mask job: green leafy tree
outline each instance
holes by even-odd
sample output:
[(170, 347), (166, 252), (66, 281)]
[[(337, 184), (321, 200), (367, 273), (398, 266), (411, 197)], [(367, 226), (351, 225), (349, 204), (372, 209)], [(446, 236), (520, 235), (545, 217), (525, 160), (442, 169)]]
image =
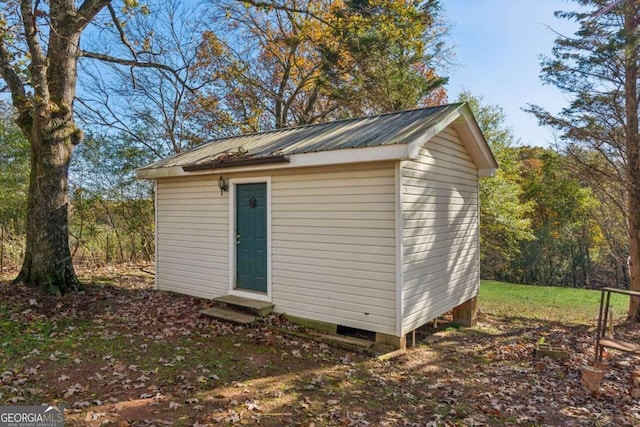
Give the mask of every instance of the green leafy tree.
[(550, 149), (525, 147), (520, 149), (522, 174), (523, 200), (534, 205), (530, 216), (535, 239), (522, 243), (517, 271), (523, 283), (585, 287), (590, 281), (594, 256), (600, 252), (601, 236), (600, 230), (595, 220), (598, 204), (589, 187), (582, 185), (571, 173), (569, 159)]
[[(577, 12), (557, 12), (557, 15), (577, 22), (580, 27), (573, 37), (557, 37), (552, 52), (552, 57), (544, 59), (542, 65), (542, 79), (564, 91), (571, 99), (570, 104), (556, 116), (538, 107), (531, 107), (531, 111), (544, 123), (557, 129), (568, 152), (589, 169), (588, 175), (602, 179), (613, 172), (610, 178), (621, 180), (625, 190), (625, 203), (613, 201), (623, 207), (622, 213), (627, 224), (630, 272), (630, 286), (632, 290), (640, 291), (640, 140), (638, 122), (638, 61), (640, 57), (640, 45), (638, 31), (640, 19), (640, 2), (629, 0), (617, 1), (613, 3), (600, 0), (578, 0), (581, 10)], [(628, 314), (628, 320), (640, 321), (640, 299), (631, 298)], [(581, 155), (592, 151), (599, 153), (609, 166), (603, 171), (599, 162), (593, 163)]]
[(482, 98), (474, 96), (467, 90), (459, 95), (459, 101), (468, 102), (471, 109), (500, 166), (494, 178), (480, 180), (479, 188), (480, 208), (480, 249), (483, 277), (505, 279), (510, 276), (511, 263), (519, 256), (521, 242), (533, 239), (529, 214), (532, 210), (532, 202), (520, 199), (523, 192), (520, 182), (520, 165), (516, 139), (512, 132), (505, 124), (505, 114), (500, 106), (484, 104)]
[(444, 37), (446, 28), (440, 21), (440, 7), (438, 1), (406, 2), (375, 0), (345, 2), (332, 0), (314, 2), (303, 0), (287, 0), (280, 2), (217, 2), (213, 14), (225, 13), (225, 19), (219, 21), (217, 26), (204, 33), (196, 73), (200, 78), (214, 82), (194, 98), (193, 116), (211, 120), (211, 128), (232, 128), (245, 132), (319, 122), (334, 119), (410, 108), (442, 101), (446, 95), (443, 88), (446, 79), (438, 74), (446, 56)]
[(25, 232), (25, 226), (29, 172), (29, 144), (15, 124), (12, 119), (12, 108), (5, 103), (0, 103), (0, 274), (8, 264), (12, 268), (18, 263), (22, 254), (24, 247), (22, 240)]
[[(329, 76), (332, 84), (340, 89), (338, 93), (343, 100), (348, 100), (346, 108), (351, 116), (403, 110), (427, 105), (442, 104), (446, 99), (446, 91), (442, 88), (448, 79), (437, 72), (445, 69), (450, 53), (444, 41), (447, 31), (446, 25), (442, 22), (440, 2), (435, 0), (416, 2), (401, 2), (385, 0), (353, 0), (345, 2), (345, 8), (335, 9), (336, 23), (332, 30), (336, 40), (336, 45), (325, 43), (322, 50), (335, 68)], [(343, 77), (336, 82), (331, 79), (337, 74)]]
[(18, 235), (23, 235), (25, 222), (29, 169), (29, 144), (13, 121), (11, 107), (6, 104), (0, 104), (0, 189), (0, 226)]
[(74, 257), (81, 257), (92, 262), (133, 261), (140, 259), (149, 261), (153, 256), (154, 240), (153, 187), (150, 182), (135, 181), (135, 169), (149, 163), (155, 159), (154, 153), (135, 144), (135, 139), (125, 133), (116, 138), (103, 135), (90, 135), (78, 149), (71, 165), (71, 175), (72, 203), (70, 229)]
[(618, 286), (629, 283), (628, 258), (629, 259), (627, 226), (626, 221), (626, 204), (627, 198), (623, 180), (616, 176), (617, 172), (602, 154), (593, 150), (586, 150), (572, 145), (570, 152), (568, 165), (573, 175), (592, 189), (593, 197), (599, 200), (595, 208), (594, 219), (602, 233), (603, 243), (600, 258), (600, 262), (594, 265), (594, 285)]

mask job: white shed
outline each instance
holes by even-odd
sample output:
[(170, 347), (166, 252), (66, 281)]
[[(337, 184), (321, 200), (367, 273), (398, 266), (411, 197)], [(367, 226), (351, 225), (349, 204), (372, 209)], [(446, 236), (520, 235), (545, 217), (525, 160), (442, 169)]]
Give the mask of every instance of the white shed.
[(156, 181), (156, 288), (209, 299), (229, 295), (273, 303), (275, 311), (302, 318), (376, 332), (377, 339), (404, 347), (406, 334), (450, 310), (466, 303), (472, 310), (479, 287), (479, 235), (478, 178), (494, 174), (496, 162), (467, 104), (462, 103), (218, 139), (137, 170), (138, 178)]

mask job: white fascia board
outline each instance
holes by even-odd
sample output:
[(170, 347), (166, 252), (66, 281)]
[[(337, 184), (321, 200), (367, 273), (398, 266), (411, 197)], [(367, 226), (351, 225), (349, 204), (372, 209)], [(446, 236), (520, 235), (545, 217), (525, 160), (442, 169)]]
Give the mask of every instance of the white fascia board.
[(164, 167), (166, 168), (144, 169), (138, 169), (135, 171), (136, 175), (136, 179), (140, 180), (145, 179), (155, 179), (160, 178), (173, 177), (183, 175), (181, 167)]
[(493, 175), (498, 167), (498, 163), (493, 155), (489, 146), (473, 115), (469, 106), (465, 103), (459, 108), (460, 114), (464, 119), (466, 124), (474, 138), (477, 146), (484, 160), (484, 164), (479, 166), (480, 171), (494, 171), (489, 175), (479, 175), (482, 176), (493, 176)]
[(408, 144), (395, 144), (393, 145), (388, 145), (369, 147), (344, 149), (291, 155), (290, 160), (289, 167), (300, 167), (319, 166), (343, 164), (369, 162), (391, 160), (399, 160), (408, 159)]
[(488, 177), (492, 177), (496, 174), (497, 170), (497, 168), (486, 168), (482, 169), (479, 169), (478, 172), (478, 176), (482, 178)]
[(295, 154), (289, 155), (289, 163), (277, 163), (261, 165), (244, 166), (188, 172), (184, 171), (181, 166), (176, 166), (152, 169), (137, 169), (136, 174), (136, 179), (153, 179), (186, 176), (190, 176), (233, 173), (296, 168), (300, 167), (323, 166), (391, 160), (402, 160), (409, 159), (407, 143), (380, 146), (344, 149), (309, 153)]
[(457, 119), (460, 117), (460, 108), (453, 111), (442, 120), (432, 126), (424, 133), (409, 143), (408, 150), (409, 158), (414, 160), (419, 158), (419, 154), (420, 148), (435, 136), (441, 132)]
[(493, 176), (498, 167), (498, 165), (468, 105), (465, 103), (452, 112), (410, 143), (408, 152), (410, 159), (418, 159), (420, 148), (435, 136), (453, 123), (458, 119), (462, 119), (472, 136), (482, 158), (473, 158), (474, 162), (479, 166), (479, 176), (484, 177)]

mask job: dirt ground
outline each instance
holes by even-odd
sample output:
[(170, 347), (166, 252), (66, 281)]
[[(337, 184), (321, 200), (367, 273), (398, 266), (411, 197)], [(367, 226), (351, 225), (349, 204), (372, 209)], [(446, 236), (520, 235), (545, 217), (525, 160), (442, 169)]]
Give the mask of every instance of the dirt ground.
[[(609, 367), (599, 393), (591, 394), (580, 382), (580, 370), (593, 356), (593, 330), (587, 326), (566, 325), (522, 318), (504, 318), (481, 312), (479, 326), (469, 329), (427, 328), (418, 337), (423, 340), (432, 332), (440, 332), (441, 340), (431, 345), (421, 341), (403, 357), (381, 362), (376, 357), (288, 334), (279, 329), (304, 332), (281, 317), (273, 315), (249, 326), (238, 326), (201, 317), (198, 312), (210, 303), (205, 300), (153, 290), (151, 277), (134, 269), (131, 273), (106, 270), (92, 274), (84, 292), (60, 298), (46, 296), (4, 281), (0, 287), (0, 405), (62, 403), (66, 406), (65, 425), (164, 426), (249, 425), (280, 426), (494, 426), (498, 425), (561, 426), (640, 426), (640, 402), (629, 395), (631, 370), (639, 368), (637, 358), (614, 352), (606, 354)], [(535, 355), (535, 348), (541, 342), (565, 347), (569, 356), (561, 361)], [(614, 333), (630, 341), (640, 342), (640, 330), (630, 325), (618, 325)]]

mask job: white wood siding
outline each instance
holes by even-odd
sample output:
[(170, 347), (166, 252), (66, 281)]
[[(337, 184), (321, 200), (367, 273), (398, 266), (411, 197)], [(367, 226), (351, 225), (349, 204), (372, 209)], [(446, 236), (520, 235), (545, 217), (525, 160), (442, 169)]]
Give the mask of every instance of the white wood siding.
[(189, 178), (161, 179), (157, 181), (157, 198), (156, 213), (157, 217), (156, 270), (158, 288), (205, 298), (210, 298), (228, 293), (229, 283), (229, 268), (228, 195), (221, 196), (217, 183), (217, 177), (207, 176)]
[(396, 311), (395, 242), (394, 163), (366, 164), (273, 173), (272, 181), (272, 299), (277, 311), (301, 317), (395, 335)]
[(449, 127), (433, 138), (420, 149), (420, 159), (402, 163), (402, 235), (403, 271), (402, 305), (403, 309), (402, 334), (409, 332), (471, 298), (477, 294), (479, 285), (478, 228), (478, 176), (477, 169), (455, 131)]

